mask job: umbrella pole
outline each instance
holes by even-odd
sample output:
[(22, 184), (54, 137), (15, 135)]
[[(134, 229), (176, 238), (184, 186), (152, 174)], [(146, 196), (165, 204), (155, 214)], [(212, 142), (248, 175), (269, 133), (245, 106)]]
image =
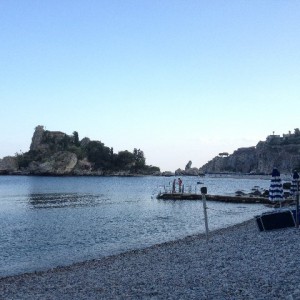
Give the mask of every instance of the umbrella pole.
[(296, 228), (299, 228), (299, 180), (297, 180), (297, 185), (296, 200)]

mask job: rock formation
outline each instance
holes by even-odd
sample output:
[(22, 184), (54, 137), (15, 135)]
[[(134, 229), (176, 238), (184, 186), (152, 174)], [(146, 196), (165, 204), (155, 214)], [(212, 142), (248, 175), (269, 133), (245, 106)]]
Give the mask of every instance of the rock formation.
[(44, 130), (44, 126), (38, 125), (35, 129), (35, 131), (33, 135), (32, 140), (30, 147), (30, 150), (34, 151), (38, 150), (42, 143), (42, 139), (45, 131)]
[(300, 134), (298, 134), (296, 129), (294, 135), (290, 133), (281, 137), (277, 135), (272, 135), (267, 137), (266, 141), (260, 141), (255, 147), (240, 148), (233, 152), (233, 154), (226, 156), (217, 156), (200, 168), (200, 172), (211, 173), (218, 173), (227, 172), (242, 173), (271, 174), (273, 167), (277, 167), (281, 173), (291, 173), (293, 169), (300, 169)]
[(199, 169), (193, 168), (191, 160), (187, 163), (184, 170), (178, 168), (175, 173), (169, 172), (165, 172), (161, 174), (159, 168), (154, 166), (146, 166), (143, 152), (139, 149), (134, 149), (132, 153), (126, 150), (118, 153), (113, 153), (113, 148), (109, 148), (99, 141), (92, 141), (88, 138), (83, 138), (80, 142), (76, 131), (71, 136), (59, 131), (50, 131), (46, 130), (40, 125), (35, 128), (29, 152), (18, 154), (15, 157), (9, 156), (0, 159), (0, 174), (22, 174), (45, 175), (109, 175), (130, 176), (135, 175), (194, 176), (203, 175), (203, 173), (239, 173), (270, 174), (274, 166), (277, 167), (281, 173), (289, 173), (296, 169), (300, 172), (300, 131), (296, 128), (294, 134), (289, 133), (282, 136), (276, 135), (271, 135), (267, 137), (266, 141), (260, 141), (256, 146), (244, 148), (239, 148), (230, 155), (226, 152), (221, 153)]
[(0, 175), (7, 174), (12, 174), (18, 171), (18, 167), (17, 158), (15, 157), (7, 156), (2, 159), (0, 159)]
[(88, 138), (84, 138), (79, 142), (78, 132), (74, 131), (72, 136), (59, 131), (51, 131), (45, 130), (43, 126), (39, 125), (35, 129), (29, 151), (21, 154), (18, 154), (14, 157), (6, 157), (0, 160), (0, 174), (53, 175), (117, 175), (122, 176), (131, 175), (160, 175), (160, 171), (158, 167), (146, 165), (143, 151), (139, 149), (135, 149), (132, 153), (126, 150), (121, 151), (117, 154), (113, 152), (113, 148), (109, 148), (99, 141), (92, 141)]
[(190, 170), (192, 165), (192, 161), (189, 161), (186, 166), (185, 169), (185, 171)]
[(178, 176), (198, 176), (199, 174), (200, 173), (198, 168), (194, 168), (190, 167), (192, 166), (192, 161), (189, 161), (186, 166), (185, 169), (185, 170), (180, 169), (180, 168), (175, 171), (175, 175)]
[(71, 174), (76, 165), (78, 160), (76, 154), (66, 151), (62, 151), (56, 153), (48, 158), (47, 161), (43, 162), (38, 162), (34, 161), (29, 164), (28, 169), (31, 174), (42, 174), (63, 175), (67, 175)]

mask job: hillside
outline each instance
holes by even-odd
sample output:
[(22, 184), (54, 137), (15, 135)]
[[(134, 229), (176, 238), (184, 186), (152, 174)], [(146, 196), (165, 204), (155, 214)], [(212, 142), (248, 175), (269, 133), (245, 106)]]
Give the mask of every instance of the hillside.
[(35, 129), (29, 151), (25, 153), (17, 154), (13, 157), (11, 156), (0, 159), (0, 174), (53, 175), (116, 175), (120, 176), (141, 175), (156, 175), (161, 173), (158, 167), (146, 165), (146, 161), (143, 151), (135, 148), (132, 152), (126, 150), (114, 153), (113, 148), (109, 148), (99, 141), (92, 141), (88, 138), (79, 139), (78, 133), (75, 130), (72, 135), (68, 135), (62, 132), (45, 130), (43, 126), (37, 126)]
[[(113, 149), (106, 146), (100, 141), (92, 141), (86, 137), (80, 140), (78, 134), (75, 130), (72, 135), (68, 135), (62, 132), (45, 130), (43, 126), (37, 126), (35, 129), (29, 151), (0, 159), (0, 174), (50, 175), (109, 175), (123, 176), (146, 175), (164, 175), (165, 172), (161, 174), (158, 167), (146, 165), (146, 161), (143, 151), (135, 148), (132, 152), (126, 150), (114, 153)], [(244, 148), (239, 148), (230, 155), (225, 152), (221, 153), (200, 168), (191, 168), (191, 162), (189, 162), (184, 170), (179, 169), (174, 173), (181, 176), (186, 175), (192, 175), (196, 176), (202, 173), (239, 173), (270, 174), (273, 168), (276, 167), (283, 173), (290, 173), (295, 169), (300, 170), (300, 130), (296, 128), (294, 133), (289, 133), (282, 136), (276, 135), (271, 135), (267, 137), (265, 141), (261, 141), (255, 146)]]
[(295, 129), (295, 133), (284, 134), (283, 136), (275, 135), (274, 134), (267, 137), (266, 141), (260, 141), (256, 146), (245, 148), (239, 148), (230, 155), (227, 153), (221, 153), (200, 168), (200, 172), (211, 173), (229, 172), (238, 173), (247, 173), (266, 174), (270, 174), (273, 168), (276, 167), (283, 173), (290, 173), (295, 169), (300, 170), (300, 134), (299, 129)]

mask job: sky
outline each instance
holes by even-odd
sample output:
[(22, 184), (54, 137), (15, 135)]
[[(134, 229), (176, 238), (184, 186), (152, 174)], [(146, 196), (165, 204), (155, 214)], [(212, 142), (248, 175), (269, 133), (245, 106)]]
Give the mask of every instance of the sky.
[(193, 167), (200, 167), (221, 152), (231, 153), (238, 148), (253, 146), (274, 132), (281, 135), (300, 127), (299, 115), (300, 83), (300, 1), (280, 0), (206, 0), (63, 0), (0, 0), (0, 158), (29, 150), (32, 136), (36, 125), (43, 125), (47, 130), (64, 132), (70, 135), (77, 130), (80, 139), (85, 137), (102, 142), (116, 152), (137, 148), (144, 151), (147, 164), (161, 167), (162, 171), (181, 169), (191, 160)]

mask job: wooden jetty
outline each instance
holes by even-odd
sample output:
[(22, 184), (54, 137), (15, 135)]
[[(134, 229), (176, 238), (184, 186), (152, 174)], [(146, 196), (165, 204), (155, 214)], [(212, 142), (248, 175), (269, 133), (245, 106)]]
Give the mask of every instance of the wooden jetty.
[[(237, 196), (217, 195), (206, 195), (206, 200), (211, 201), (215, 201), (233, 203), (266, 204), (271, 204), (271, 202), (267, 199), (269, 198), (252, 196), (253, 197), (247, 196)], [(200, 194), (184, 193), (162, 193), (157, 196), (157, 199), (168, 200), (200, 200), (202, 199), (202, 195)]]

